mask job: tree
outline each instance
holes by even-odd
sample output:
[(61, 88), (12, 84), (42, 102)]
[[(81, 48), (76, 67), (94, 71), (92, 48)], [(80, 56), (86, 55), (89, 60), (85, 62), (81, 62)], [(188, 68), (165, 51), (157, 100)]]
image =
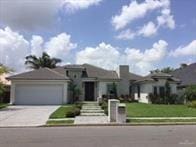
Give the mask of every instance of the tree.
[(41, 57), (37, 57), (34, 55), (32, 55), (26, 56), (26, 59), (25, 64), (28, 65), (29, 68), (33, 69), (37, 69), (45, 67), (51, 68), (55, 68), (57, 64), (61, 62), (61, 59), (57, 58), (52, 58), (45, 52), (43, 52)]
[(188, 86), (185, 90), (184, 97), (185, 95), (186, 100), (191, 101), (196, 100), (196, 85), (191, 85), (193, 86)]
[[(9, 72), (13, 71), (13, 70), (7, 67), (0, 63), (0, 76), (5, 73), (9, 73)], [(5, 86), (1, 80), (0, 83), (0, 99), (3, 94), (4, 94), (5, 90)]]
[(176, 69), (170, 67), (166, 67), (161, 69), (156, 69), (149, 72), (152, 73), (157, 73), (161, 72), (166, 73), (170, 73)]
[(69, 91), (71, 92), (72, 98), (71, 102), (73, 103), (79, 100), (79, 96), (81, 95), (81, 91), (77, 86), (77, 85), (72, 82), (69, 84)]

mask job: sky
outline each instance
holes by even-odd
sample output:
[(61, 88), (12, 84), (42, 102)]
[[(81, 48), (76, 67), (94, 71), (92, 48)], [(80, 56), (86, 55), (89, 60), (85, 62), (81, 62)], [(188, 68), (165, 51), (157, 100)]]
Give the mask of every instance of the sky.
[(119, 65), (130, 65), (130, 71), (137, 74), (146, 75), (151, 70), (170, 66), (174, 68), (179, 67), (181, 63), (185, 63), (190, 64), (196, 62), (196, 0), (13, 0), (0, 0), (0, 62), (12, 68), (17, 72), (22, 72), (28, 69), (24, 66), (25, 56), (32, 54), (37, 56), (41, 55), (43, 51), (47, 52), (50, 56), (62, 59), (61, 65), (66, 64), (80, 64), (87, 63), (115, 71)]

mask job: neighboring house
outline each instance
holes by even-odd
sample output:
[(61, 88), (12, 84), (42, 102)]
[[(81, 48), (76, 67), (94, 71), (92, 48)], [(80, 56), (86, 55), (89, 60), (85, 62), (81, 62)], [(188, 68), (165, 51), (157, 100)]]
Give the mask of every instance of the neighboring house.
[(76, 85), (78, 89), (80, 89), (81, 93), (78, 100), (85, 101), (96, 101), (98, 97), (102, 97), (104, 95), (110, 95), (113, 83), (115, 83), (117, 91), (117, 96), (127, 95), (140, 101), (141, 102), (148, 103), (148, 97), (149, 93), (152, 93), (156, 86), (157, 92), (161, 93), (164, 89), (163, 88), (165, 85), (166, 81), (169, 81), (171, 88), (171, 93), (176, 93), (176, 88), (179, 80), (170, 75), (161, 73), (151, 74), (145, 77), (140, 76), (129, 72), (129, 65), (120, 65), (118, 73), (116, 71), (108, 70), (88, 64), (83, 64), (81, 65), (68, 65), (59, 67), (52, 69), (47, 68), (43, 68), (15, 75), (8, 78), (12, 82), (11, 87), (11, 103), (16, 104), (35, 104), (39, 105), (46, 104), (62, 104), (67, 103), (72, 101), (70, 95), (69, 84), (72, 83)]
[(185, 89), (187, 86), (196, 85), (196, 63), (192, 63), (194, 64), (187, 65), (186, 67), (182, 67), (178, 69), (177, 69), (170, 74), (181, 80), (181, 82), (178, 86), (177, 91), (178, 89), (178, 94), (181, 95), (183, 94)]
[(158, 72), (160, 73), (153, 73), (138, 80), (134, 83), (137, 92), (136, 92), (134, 97), (140, 102), (146, 103), (150, 103), (149, 96), (149, 94), (160, 95), (162, 97), (164, 97), (166, 90), (166, 82), (168, 82), (169, 83), (170, 91), (171, 94), (177, 94), (177, 86), (180, 82), (180, 80), (176, 78), (169, 74)]
[(1, 75), (0, 76), (0, 80), (5, 86), (5, 91), (2, 97), (0, 97), (0, 102), (9, 103), (10, 101), (10, 88), (11, 82), (6, 79), (6, 77), (9, 75), (5, 73)]

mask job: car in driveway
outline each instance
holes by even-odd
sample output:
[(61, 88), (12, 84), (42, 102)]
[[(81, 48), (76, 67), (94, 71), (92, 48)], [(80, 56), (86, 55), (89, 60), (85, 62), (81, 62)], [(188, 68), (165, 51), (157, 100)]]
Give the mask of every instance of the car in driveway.
[(60, 105), (43, 105), (39, 106), (35, 105), (29, 106), (31, 105), (13, 105), (11, 106), (7, 106), (9, 107), (0, 110), (0, 127), (16, 127), (35, 126), (40, 126), (45, 124), (49, 117), (51, 113), (55, 111), (59, 106)]

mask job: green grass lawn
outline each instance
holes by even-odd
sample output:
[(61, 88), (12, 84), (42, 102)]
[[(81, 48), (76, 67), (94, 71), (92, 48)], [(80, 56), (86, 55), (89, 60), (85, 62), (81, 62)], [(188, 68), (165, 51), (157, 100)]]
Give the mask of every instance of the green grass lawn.
[(74, 120), (63, 120), (57, 121), (49, 120), (48, 122), (47, 120), (47, 125), (67, 125), (75, 123), (74, 122)]
[(155, 123), (163, 123), (167, 122), (165, 123), (176, 122), (192, 122), (196, 123), (196, 119), (155, 119), (151, 120), (150, 118), (150, 120), (144, 119), (128, 119), (127, 122), (130, 123), (152, 123), (150, 122)]
[(73, 107), (73, 105), (69, 104), (71, 105), (64, 105), (60, 107), (54, 112), (50, 115), (50, 119), (61, 118), (65, 118), (66, 116), (65, 117), (66, 112), (70, 111)]
[(7, 107), (9, 104), (5, 103), (0, 103), (0, 109)]
[(134, 103), (126, 103), (127, 115), (127, 117), (196, 117), (196, 109), (194, 108), (187, 107), (186, 105), (164, 105), (152, 104)]

